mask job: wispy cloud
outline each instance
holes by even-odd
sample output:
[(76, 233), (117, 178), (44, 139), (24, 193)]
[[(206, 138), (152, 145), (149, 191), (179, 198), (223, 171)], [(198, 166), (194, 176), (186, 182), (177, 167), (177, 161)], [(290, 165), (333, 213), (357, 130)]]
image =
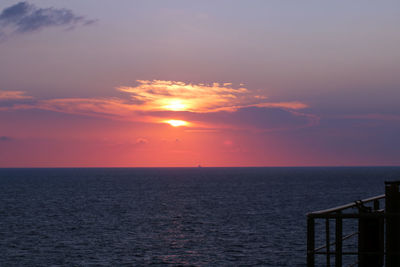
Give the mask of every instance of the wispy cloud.
[(136, 144), (141, 145), (147, 144), (150, 142), (145, 138), (140, 138), (142, 137), (136, 139)]
[[(110, 119), (154, 123), (167, 123), (174, 126), (185, 126), (192, 129), (248, 128), (269, 129), (284, 129), (304, 127), (312, 125), (318, 122), (318, 117), (299, 111), (309, 106), (299, 101), (287, 102), (269, 102), (267, 97), (256, 93), (242, 86), (234, 88), (231, 83), (193, 84), (181, 82), (156, 80), (152, 81), (138, 80), (136, 86), (131, 87), (123, 86), (116, 89), (128, 94), (126, 98), (115, 97), (109, 98), (64, 98), (40, 100), (36, 100), (29, 103), (14, 104), (10, 109), (39, 109), (64, 113), (106, 118)], [(8, 92), (7, 96), (26, 97), (22, 92)]]
[(14, 138), (12, 138), (8, 136), (0, 136), (0, 142), (6, 142), (14, 140), (12, 139)]
[[(92, 116), (98, 116), (102, 117), (128, 119), (128, 117), (133, 115), (136, 110), (135, 106), (131, 105), (124, 100), (116, 98), (104, 98), (106, 99), (98, 98), (64, 98), (62, 99), (55, 99), (43, 100), (36, 103), (35, 107), (45, 110), (53, 111), (72, 114), (78, 114)], [(29, 105), (24, 108), (32, 108)], [(25, 107), (21, 106), (23, 108)]]
[(310, 107), (306, 104), (301, 102), (295, 101), (291, 102), (281, 102), (263, 103), (251, 105), (250, 106), (258, 107), (271, 108), (280, 108), (296, 110), (300, 109), (304, 109)]
[(72, 28), (78, 25), (84, 25), (93, 23), (94, 21), (81, 16), (77, 15), (71, 10), (62, 8), (61, 9), (52, 7), (48, 8), (40, 8), (27, 2), (20, 2), (16, 4), (6, 8), (0, 13), (0, 36), (7, 36), (11, 34), (18, 34), (38, 31), (45, 28), (52, 27), (59, 27)]
[(255, 94), (244, 87), (234, 88), (231, 83), (196, 84), (172, 81), (155, 80), (151, 81), (145, 80), (138, 80), (138, 85), (133, 87), (119, 87), (118, 90), (130, 93), (132, 98), (136, 101), (140, 102), (140, 109), (154, 111), (158, 110), (185, 111), (200, 113), (204, 113), (222, 111), (234, 111), (241, 108), (254, 106), (276, 108), (300, 109), (307, 108), (306, 104), (298, 102), (280, 102), (276, 103), (266, 102), (267, 97), (261, 95)]
[(234, 109), (239, 103), (243, 103), (249, 101), (249, 93), (247, 89), (241, 87), (236, 89), (232, 88), (230, 83), (221, 84), (217, 83), (209, 84), (193, 84), (174, 81), (152, 80), (154, 81), (138, 80), (138, 85), (133, 87), (119, 87), (118, 90), (129, 93), (133, 99), (141, 103), (140, 108), (143, 110), (149, 110), (153, 111), (160, 110), (185, 111), (196, 112), (214, 112), (223, 109), (223, 110)]
[[(182, 114), (198, 114), (224, 112), (234, 112), (240, 109), (254, 107), (272, 109), (278, 109), (297, 110), (306, 108), (309, 106), (298, 101), (290, 102), (266, 102), (267, 97), (253, 94), (251, 91), (244, 87), (236, 88), (232, 88), (232, 84), (228, 83), (223, 84), (215, 83), (209, 85), (203, 84), (188, 84), (181, 82), (154, 80), (156, 81), (147, 81), (139, 80), (137, 86), (133, 87), (118, 87), (117, 90), (128, 93), (129, 99), (117, 98), (66, 98), (42, 100), (37, 103), (37, 107), (41, 109), (67, 113), (108, 117), (113, 117), (118, 119), (135, 120), (148, 121), (148, 117), (161, 117)], [(31, 106), (25, 106), (27, 109)]]
[(3, 100), (15, 100), (26, 99), (30, 99), (33, 97), (25, 95), (25, 92), (19, 91), (8, 91), (0, 90), (0, 101)]
[(371, 113), (367, 114), (349, 115), (342, 116), (338, 118), (351, 119), (369, 120), (373, 120), (392, 121), (400, 121), (400, 115), (396, 114), (384, 114), (374, 113)]

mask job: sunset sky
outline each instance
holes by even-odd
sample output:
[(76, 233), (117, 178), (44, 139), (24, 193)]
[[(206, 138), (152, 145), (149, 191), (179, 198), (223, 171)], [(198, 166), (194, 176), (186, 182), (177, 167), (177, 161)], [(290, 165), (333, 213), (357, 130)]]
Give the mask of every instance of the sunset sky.
[(44, 0), (22, 2), (9, 0), (1, 0), (0, 5), (0, 167), (68, 167), (239, 166), (331, 166), (400, 165), (400, 1), (350, 1), (212, 0), (191, 1), (75, 0), (64, 1)]

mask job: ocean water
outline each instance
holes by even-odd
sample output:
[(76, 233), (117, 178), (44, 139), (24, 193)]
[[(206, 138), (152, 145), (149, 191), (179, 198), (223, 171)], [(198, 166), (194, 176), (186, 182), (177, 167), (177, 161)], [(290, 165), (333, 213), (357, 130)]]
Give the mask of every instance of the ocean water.
[(384, 193), (384, 181), (400, 179), (400, 168), (389, 167), (381, 168), (362, 168), (167, 168), (75, 169), (0, 169), (0, 266), (213, 266), (306, 266), (306, 212), (327, 208)]

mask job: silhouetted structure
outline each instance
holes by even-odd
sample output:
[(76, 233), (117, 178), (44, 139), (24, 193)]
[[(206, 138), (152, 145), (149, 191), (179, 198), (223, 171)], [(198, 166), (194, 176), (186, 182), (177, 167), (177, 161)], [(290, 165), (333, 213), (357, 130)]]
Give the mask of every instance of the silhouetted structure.
[[(307, 216), (307, 267), (315, 267), (315, 259), (317, 255), (325, 255), (325, 262), (327, 267), (333, 266), (338, 267), (343, 267), (343, 257), (347, 255), (356, 255), (358, 260), (347, 266), (372, 267), (382, 267), (385, 261), (385, 267), (400, 267), (400, 193), (399, 191), (400, 181), (385, 182), (385, 194), (330, 209), (308, 213)], [(325, 245), (315, 248), (315, 242), (316, 238), (315, 233), (315, 225), (317, 218), (325, 222)], [(343, 221), (353, 219), (358, 220), (357, 231), (343, 236)], [(343, 246), (343, 241), (358, 236), (358, 244), (357, 251), (344, 251)], [(334, 242), (331, 242), (331, 235), (330, 222), (335, 221), (335, 235)], [(380, 201), (385, 199), (385, 209), (380, 208)], [(331, 258), (334, 258), (334, 265), (331, 265)], [(334, 251), (330, 249), (334, 247)]]
[(387, 255), (386, 258), (386, 267), (400, 267), (400, 194), (399, 189), (400, 181), (396, 182), (385, 182), (386, 202), (386, 214), (386, 251)]

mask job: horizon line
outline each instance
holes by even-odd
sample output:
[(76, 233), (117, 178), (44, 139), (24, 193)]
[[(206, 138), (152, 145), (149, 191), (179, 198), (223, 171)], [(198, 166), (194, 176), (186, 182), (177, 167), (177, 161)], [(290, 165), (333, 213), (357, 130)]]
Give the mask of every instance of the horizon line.
[(285, 166), (101, 166), (103, 167), (97, 166), (47, 166), (49, 167), (43, 166), (34, 166), (12, 167), (14, 166), (6, 167), (0, 167), (0, 169), (148, 169), (152, 168), (156, 169), (156, 168), (160, 169), (173, 168), (192, 169), (213, 168), (363, 168), (396, 167), (394, 168), (400, 167), (400, 165), (289, 165)]

